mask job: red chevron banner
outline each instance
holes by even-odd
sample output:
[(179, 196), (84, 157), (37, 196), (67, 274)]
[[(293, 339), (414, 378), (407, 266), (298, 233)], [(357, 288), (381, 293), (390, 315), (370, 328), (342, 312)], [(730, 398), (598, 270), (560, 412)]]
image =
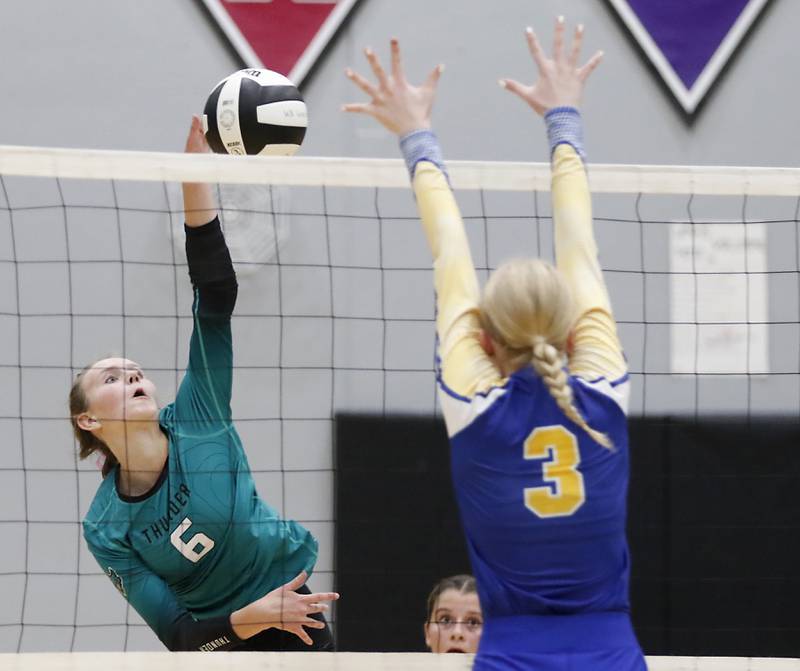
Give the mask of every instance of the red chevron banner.
[(266, 68), (288, 76), (296, 85), (300, 85), (328, 43), (358, 0), (202, 0), (247, 67)]

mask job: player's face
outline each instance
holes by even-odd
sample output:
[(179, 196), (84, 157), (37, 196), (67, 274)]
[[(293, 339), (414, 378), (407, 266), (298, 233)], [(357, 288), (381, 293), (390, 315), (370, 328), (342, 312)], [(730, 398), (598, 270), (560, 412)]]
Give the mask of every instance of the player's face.
[(87, 413), (96, 418), (102, 423), (131, 420), (151, 420), (156, 418), (158, 414), (155, 385), (145, 376), (138, 364), (123, 358), (108, 358), (96, 362), (83, 378), (83, 390), (88, 402)]
[(441, 653), (476, 653), (482, 631), (483, 621), (477, 593), (463, 593), (454, 589), (447, 589), (440, 595), (435, 605), (430, 622), (425, 624), (425, 636), (426, 644), (432, 652)]

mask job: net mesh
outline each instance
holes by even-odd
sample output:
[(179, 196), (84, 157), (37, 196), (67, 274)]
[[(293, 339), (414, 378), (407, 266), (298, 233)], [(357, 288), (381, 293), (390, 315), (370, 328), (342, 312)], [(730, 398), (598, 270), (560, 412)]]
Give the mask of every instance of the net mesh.
[[(334, 588), (334, 473), (332, 421), (338, 412), (435, 414), (437, 410), (432, 364), (433, 303), (430, 259), (402, 163), (388, 160), (235, 158), (5, 147), (0, 152), (0, 322), (0, 528), (6, 547), (0, 558), (0, 652), (162, 649), (150, 630), (116, 593), (85, 547), (79, 526), (100, 480), (95, 462), (77, 462), (66, 411), (66, 396), (75, 372), (99, 357), (115, 353), (143, 363), (165, 403), (172, 399), (184, 371), (191, 323), (191, 293), (183, 250), (180, 180), (217, 183), (223, 223), (240, 280), (239, 298), (233, 324), (235, 355), (233, 410), (260, 493), (285, 516), (302, 522), (320, 541), (321, 551), (311, 588)], [(796, 419), (800, 410), (800, 197), (800, 170), (594, 166), (590, 169), (598, 244), (633, 378), (632, 414), (697, 416), (718, 413), (752, 417), (780, 414)], [(547, 165), (456, 162), (449, 165), (481, 280), (505, 258), (522, 253), (554, 258)], [(653, 660), (654, 669), (793, 669), (742, 657), (729, 667), (709, 659)], [(419, 660), (420, 666), (461, 663)]]

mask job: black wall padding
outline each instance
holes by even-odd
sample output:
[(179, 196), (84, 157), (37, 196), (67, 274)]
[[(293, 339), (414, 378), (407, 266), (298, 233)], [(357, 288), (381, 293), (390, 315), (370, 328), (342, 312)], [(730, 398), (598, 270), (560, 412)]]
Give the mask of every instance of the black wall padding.
[[(647, 655), (800, 656), (800, 421), (783, 418), (717, 419), (636, 418), (631, 420), (631, 477), (628, 532), (633, 564), (631, 594), (634, 625)], [(336, 418), (336, 587), (343, 595), (336, 612), (338, 649), (349, 651), (411, 651), (424, 649), (422, 630), (427, 592), (439, 577), (470, 571), (450, 482), (447, 439), (441, 419), (344, 415)]]

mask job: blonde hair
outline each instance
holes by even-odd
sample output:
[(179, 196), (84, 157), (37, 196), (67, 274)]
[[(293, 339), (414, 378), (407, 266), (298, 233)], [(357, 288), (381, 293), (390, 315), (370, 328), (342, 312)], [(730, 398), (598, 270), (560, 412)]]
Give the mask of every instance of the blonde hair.
[(538, 259), (516, 259), (504, 263), (494, 271), (486, 285), (481, 306), (481, 317), (484, 328), (492, 338), (506, 349), (509, 368), (516, 370), (530, 364), (546, 386), (553, 399), (568, 418), (589, 434), (591, 438), (604, 447), (611, 448), (612, 443), (606, 434), (592, 428), (574, 405), (573, 395), (565, 370), (567, 341), (577, 316), (570, 288), (562, 274), (551, 264)]

